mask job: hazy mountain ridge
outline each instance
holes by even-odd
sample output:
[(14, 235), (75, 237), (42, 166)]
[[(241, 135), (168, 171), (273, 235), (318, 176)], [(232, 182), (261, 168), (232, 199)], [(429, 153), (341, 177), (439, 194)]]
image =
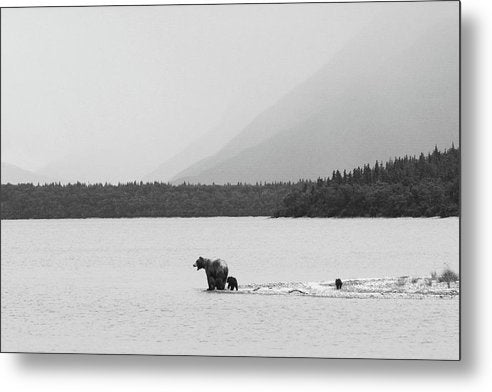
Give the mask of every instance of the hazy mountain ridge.
[[(437, 61), (441, 59), (448, 60), (458, 56), (454, 41), (450, 39), (446, 27), (437, 23), (425, 31), (415, 31), (409, 20), (402, 27), (399, 21), (393, 21), (391, 29), (385, 26), (394, 40), (383, 46), (367, 31), (355, 39), (331, 62), (260, 115), (214, 156), (200, 161), (177, 175), (173, 182), (210, 183), (273, 181), (296, 180), (300, 178), (315, 178), (331, 174), (332, 170), (342, 167), (348, 168), (385, 158), (389, 149), (396, 155), (415, 154), (426, 150), (429, 145), (445, 146), (458, 141), (458, 75), (457, 62)], [(365, 58), (364, 66), (352, 60)], [(396, 53), (392, 57), (384, 54), (389, 52)], [(392, 50), (388, 52), (388, 45), (392, 45)]]
[(27, 170), (15, 165), (5, 162), (1, 162), (1, 184), (19, 184), (24, 183), (41, 184), (50, 183), (54, 181), (48, 177), (44, 176), (32, 171)]
[(237, 102), (229, 107), (219, 124), (207, 132), (197, 140), (188, 145), (187, 147), (157, 167), (151, 172), (145, 175), (142, 179), (145, 182), (165, 182), (169, 181), (176, 175), (192, 165), (214, 155), (222, 148), (243, 129), (244, 125), (248, 123), (250, 118), (255, 116), (250, 111), (257, 112), (253, 107), (248, 111), (242, 110), (241, 104)]

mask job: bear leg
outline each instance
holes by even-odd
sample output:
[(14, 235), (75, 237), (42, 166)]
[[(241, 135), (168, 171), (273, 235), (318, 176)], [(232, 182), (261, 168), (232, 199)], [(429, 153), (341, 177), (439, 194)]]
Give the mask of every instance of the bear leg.
[(219, 290), (224, 290), (225, 288), (225, 282), (221, 279), (216, 279), (216, 288)]
[(215, 289), (216, 283), (214, 278), (210, 276), (208, 278), (207, 276), (208, 286), (209, 286), (208, 290), (211, 291)]

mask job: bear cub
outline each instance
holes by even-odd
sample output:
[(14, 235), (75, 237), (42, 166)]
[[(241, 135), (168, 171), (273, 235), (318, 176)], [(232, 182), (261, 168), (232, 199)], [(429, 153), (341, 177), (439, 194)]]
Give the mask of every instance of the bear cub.
[(237, 292), (238, 288), (238, 284), (237, 279), (231, 276), (227, 278), (228, 289), (232, 290), (236, 289)]

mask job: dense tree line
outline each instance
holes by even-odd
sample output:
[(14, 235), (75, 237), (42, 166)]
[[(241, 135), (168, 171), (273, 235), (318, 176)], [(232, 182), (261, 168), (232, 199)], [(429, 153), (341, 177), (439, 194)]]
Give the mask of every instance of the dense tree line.
[(109, 218), (132, 217), (197, 217), (220, 216), (269, 216), (280, 207), (283, 199), (293, 186), (289, 183), (258, 184), (254, 185), (243, 184), (229, 185), (199, 185), (183, 184), (178, 186), (162, 183), (133, 183), (115, 185), (107, 184), (95, 184), (89, 185), (81, 183), (63, 185), (59, 184), (39, 185), (26, 184), (14, 185), (9, 184), (1, 185), (1, 219), (16, 219), (85, 218), (94, 217)]
[(9, 184), (1, 185), (1, 219), (35, 219), (100, 217), (105, 218), (132, 217), (197, 217), (220, 216), (332, 217), (381, 216), (389, 217), (408, 216), (451, 216), (459, 214), (460, 181), (460, 151), (454, 147), (441, 153), (437, 148), (428, 156), (396, 158), (383, 165), (378, 162), (373, 166), (366, 165), (347, 172), (334, 171), (331, 177), (312, 181), (301, 180), (296, 183), (290, 182), (224, 185), (194, 185), (190, 184), (174, 185), (161, 183), (91, 184), (80, 183), (63, 185), (59, 183), (43, 185), (23, 184), (15, 185)]
[(305, 183), (288, 194), (283, 201), (283, 206), (273, 214), (277, 217), (283, 216), (296, 217), (306, 216), (311, 217), (400, 217), (404, 216), (419, 217), (439, 216), (443, 217), (459, 215), (460, 201), (460, 150), (453, 146), (441, 153), (437, 148), (426, 156), (422, 153), (419, 157), (410, 157), (396, 158), (387, 162), (383, 165), (376, 161), (375, 166), (365, 165), (348, 172), (333, 171), (331, 178), (319, 179), (314, 183), (310, 184)]

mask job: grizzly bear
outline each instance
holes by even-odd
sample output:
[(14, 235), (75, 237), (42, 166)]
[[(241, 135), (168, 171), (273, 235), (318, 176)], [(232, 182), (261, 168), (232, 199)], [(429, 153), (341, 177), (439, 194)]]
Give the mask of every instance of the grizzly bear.
[(337, 290), (341, 289), (343, 284), (340, 278), (338, 278), (335, 280), (336, 288)]
[(199, 257), (196, 261), (193, 266), (197, 268), (197, 270), (204, 269), (206, 273), (208, 285), (208, 290), (213, 290), (216, 288), (219, 290), (224, 290), (228, 274), (228, 267), (226, 262), (220, 259), (213, 260), (201, 257)]
[(231, 276), (227, 278), (228, 289), (232, 290), (236, 289), (237, 292), (238, 288), (238, 284), (237, 279)]

